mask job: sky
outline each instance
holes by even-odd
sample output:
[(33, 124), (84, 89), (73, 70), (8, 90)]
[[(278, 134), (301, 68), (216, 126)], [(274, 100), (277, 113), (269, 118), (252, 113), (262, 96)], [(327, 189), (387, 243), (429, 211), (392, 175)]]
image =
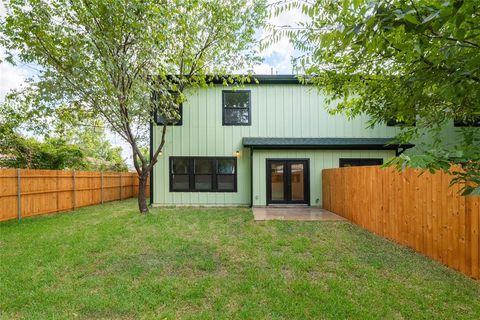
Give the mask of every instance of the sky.
[[(264, 59), (263, 63), (254, 66), (254, 74), (271, 74), (273, 69), (273, 74), (292, 74), (291, 58), (298, 55), (298, 53), (289, 42), (288, 39), (283, 39), (263, 51), (261, 55)], [(24, 85), (27, 79), (35, 76), (35, 72), (34, 68), (24, 65), (18, 65), (14, 66), (8, 63), (3, 61), (4, 55), (4, 50), (0, 45), (0, 104), (4, 101), (5, 96), (10, 90), (19, 89)], [(305, 16), (298, 10), (293, 10), (270, 19), (269, 23), (277, 26), (292, 25), (299, 21), (306, 20)], [(127, 164), (131, 164), (131, 153), (129, 145), (125, 142), (116, 134), (110, 133), (107, 135), (112, 144), (117, 146), (121, 146), (123, 150), (122, 156), (127, 159)], [(257, 32), (258, 40), (268, 36), (267, 31), (262, 29)], [(0, 17), (4, 14), (4, 10), (2, 2), (0, 2)]]

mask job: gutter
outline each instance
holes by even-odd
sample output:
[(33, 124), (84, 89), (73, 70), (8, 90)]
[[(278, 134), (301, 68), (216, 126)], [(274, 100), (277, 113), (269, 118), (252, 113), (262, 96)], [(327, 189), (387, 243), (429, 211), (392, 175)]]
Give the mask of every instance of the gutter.
[(318, 145), (305, 144), (301, 145), (295, 144), (259, 144), (257, 145), (249, 144), (243, 146), (256, 149), (267, 150), (398, 150), (398, 148), (402, 148), (405, 150), (415, 146), (411, 144), (393, 145), (385, 145), (381, 144), (377, 145), (373, 144), (340, 144)]

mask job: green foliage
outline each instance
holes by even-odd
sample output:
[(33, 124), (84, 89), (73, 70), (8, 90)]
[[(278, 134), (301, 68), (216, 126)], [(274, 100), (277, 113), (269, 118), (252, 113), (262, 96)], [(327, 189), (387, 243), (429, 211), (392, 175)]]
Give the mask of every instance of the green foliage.
[(2, 138), (0, 142), (0, 154), (3, 156), (0, 159), (0, 167), (39, 169), (63, 170), (64, 169), (85, 169), (86, 165), (83, 152), (80, 147), (73, 145), (68, 145), (59, 139), (49, 139), (43, 142), (39, 142), (33, 138), (24, 138), (17, 134), (12, 133), (7, 140)]
[[(48, 115), (66, 105), (71, 111), (86, 110), (93, 116), (102, 115), (110, 127), (129, 142), (138, 140), (138, 144), (145, 144), (144, 136), (153, 110), (158, 107), (171, 108), (179, 103), (171, 92), (181, 92), (185, 86), (201, 86), (206, 84), (206, 75), (220, 75), (247, 68), (258, 59), (253, 46), (254, 33), (264, 15), (263, 1), (256, 1), (254, 6), (248, 0), (214, 1), (179, 0), (173, 1), (147, 2), (140, 0), (122, 2), (109, 0), (97, 1), (76, 1), (62, 0), (48, 1), (14, 0), (6, 4), (7, 16), (0, 23), (0, 44), (7, 49), (11, 59), (15, 53), (22, 62), (36, 64), (41, 67), (38, 80), (26, 90), (12, 97), (15, 102), (24, 105), (33, 105), (36, 111), (43, 110), (43, 115)], [(159, 92), (162, 99), (157, 105), (150, 103), (151, 92)]]
[(0, 167), (61, 170), (68, 169), (95, 171), (129, 171), (121, 155), (121, 148), (112, 146), (106, 137), (103, 126), (99, 123), (92, 128), (96, 129), (91, 131), (92, 127), (82, 128), (58, 128), (49, 136), (44, 136), (43, 141), (39, 141), (33, 137), (29, 138), (24, 137), (11, 128), (13, 122), (0, 123)]
[[(163, 115), (178, 114), (178, 98), (184, 99), (182, 92), (186, 86), (205, 86), (207, 75), (221, 76), (239, 70), (247, 70), (258, 59), (254, 45), (255, 31), (265, 17), (265, 1), (235, 0), (224, 1), (208, 0), (171, 0), (155, 1), (133, 0), (126, 1), (106, 0), (12, 0), (6, 3), (7, 14), (0, 22), (0, 44), (7, 49), (10, 61), (15, 54), (24, 63), (37, 64), (41, 70), (36, 81), (26, 90), (15, 96), (13, 100), (27, 108), (31, 106), (47, 118), (59, 108), (67, 106), (72, 113), (79, 111), (102, 116), (109, 128), (118, 134), (132, 146), (134, 165), (141, 178), (145, 179), (163, 147), (166, 130), (165, 126), (159, 146), (153, 153), (152, 163), (142, 152), (141, 147), (147, 144), (148, 123), (152, 121), (152, 112), (160, 108)], [(151, 103), (152, 92), (159, 98)]]
[[(479, 130), (466, 129), (459, 136), (462, 141), (452, 146), (439, 144), (441, 128), (455, 120), (474, 121), (480, 116), (480, 9), (478, 1), (448, 0), (423, 0), (419, 1), (403, 0), (343, 0), (339, 1), (319, 0), (314, 2), (308, 1), (295, 1), (293, 6), (288, 4), (292, 1), (279, 1), (277, 11), (282, 12), (291, 7), (301, 8), (311, 21), (298, 25), (299, 29), (285, 28), (273, 28), (274, 34), (273, 41), (280, 35), (289, 36), (298, 49), (306, 53), (296, 61), (298, 69), (304, 70), (307, 76), (303, 79), (325, 91), (337, 105), (332, 112), (343, 112), (352, 117), (361, 114), (369, 114), (372, 126), (392, 119), (402, 124), (403, 130), (397, 137), (400, 142), (407, 142), (426, 134), (434, 137), (433, 143), (420, 147), (426, 152), (420, 155), (405, 156), (392, 162), (392, 164), (419, 166), (434, 170), (442, 169), (447, 162), (464, 166), (465, 174), (454, 182), (468, 181), (477, 187), (480, 174), (477, 164), (480, 160)], [(467, 193), (475, 189), (466, 188)]]
[[(451, 173), (455, 176), (451, 181), (451, 185), (458, 183), (462, 185), (461, 190), (463, 195), (480, 195), (480, 174), (480, 148), (477, 147), (480, 143), (480, 137), (475, 131), (469, 130), (461, 130), (462, 139), (451, 148), (442, 148), (441, 146), (431, 149), (424, 150), (422, 153), (409, 155), (403, 154), (398, 157), (392, 159), (383, 165), (388, 166), (392, 165), (401, 170), (408, 166), (425, 169), (433, 173), (437, 170)], [(451, 167), (452, 163), (457, 166)]]
[(87, 169), (93, 171), (128, 171), (128, 168), (122, 156), (122, 147), (113, 147), (106, 135), (104, 124), (98, 120), (89, 121), (85, 119), (82, 124), (74, 123), (71, 125), (63, 121), (55, 130), (54, 135), (67, 144), (79, 146), (84, 154)]

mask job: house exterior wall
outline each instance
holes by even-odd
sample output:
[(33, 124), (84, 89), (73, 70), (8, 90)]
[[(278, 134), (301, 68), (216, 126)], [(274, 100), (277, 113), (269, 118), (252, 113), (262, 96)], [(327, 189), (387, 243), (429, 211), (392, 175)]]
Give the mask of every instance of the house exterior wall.
[[(344, 137), (367, 138), (386, 138), (395, 136), (398, 129), (393, 127), (379, 126), (372, 129), (367, 129), (367, 117), (360, 117), (350, 120), (341, 115), (329, 115), (324, 97), (314, 88), (296, 84), (253, 84), (240, 88), (244, 90), (251, 90), (251, 126), (222, 126), (222, 90), (232, 90), (232, 87), (217, 85), (203, 89), (197, 89), (187, 92), (187, 100), (183, 106), (183, 126), (168, 126), (165, 148), (154, 168), (153, 179), (153, 205), (250, 205), (251, 193), (250, 150), (242, 146), (242, 137)], [(241, 152), (237, 162), (237, 192), (211, 192), (169, 192), (169, 156), (234, 156), (237, 150)], [(311, 163), (312, 180), (311, 178), (312, 206), (321, 193), (320, 171), (323, 166), (333, 167), (339, 164), (333, 160), (348, 151), (307, 151), (315, 160), (315, 166)], [(153, 148), (157, 147), (160, 141), (162, 126), (153, 126)], [(255, 203), (264, 205), (265, 194), (261, 194), (259, 186), (254, 191), (260, 198)], [(255, 183), (260, 185), (266, 176), (260, 177), (254, 172)], [(267, 155), (256, 150), (254, 154), (259, 161), (262, 154)], [(264, 174), (265, 164), (261, 164), (258, 174)], [(288, 151), (282, 151), (286, 157), (296, 153)], [(394, 155), (394, 153), (386, 151), (381, 156)], [(280, 151), (268, 151), (277, 157)], [(323, 164), (316, 164), (317, 161), (330, 161)], [(368, 152), (362, 152), (366, 157)]]
[(253, 194), (253, 206), (266, 206), (267, 197), (266, 187), (267, 183), (266, 178), (266, 159), (309, 159), (310, 195), (310, 205), (322, 207), (322, 170), (330, 168), (339, 168), (339, 158), (382, 158), (384, 162), (395, 155), (395, 150), (254, 150), (253, 157), (253, 182), (252, 186)]

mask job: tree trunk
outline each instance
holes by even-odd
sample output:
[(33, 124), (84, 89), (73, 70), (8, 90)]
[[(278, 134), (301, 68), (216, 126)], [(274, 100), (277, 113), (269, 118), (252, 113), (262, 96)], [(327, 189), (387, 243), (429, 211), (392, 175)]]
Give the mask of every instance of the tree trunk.
[(149, 211), (147, 204), (147, 200), (146, 196), (147, 190), (146, 190), (148, 178), (149, 175), (147, 170), (145, 173), (143, 171), (139, 176), (139, 184), (138, 199), (138, 203), (139, 209), (141, 214), (147, 214)]

